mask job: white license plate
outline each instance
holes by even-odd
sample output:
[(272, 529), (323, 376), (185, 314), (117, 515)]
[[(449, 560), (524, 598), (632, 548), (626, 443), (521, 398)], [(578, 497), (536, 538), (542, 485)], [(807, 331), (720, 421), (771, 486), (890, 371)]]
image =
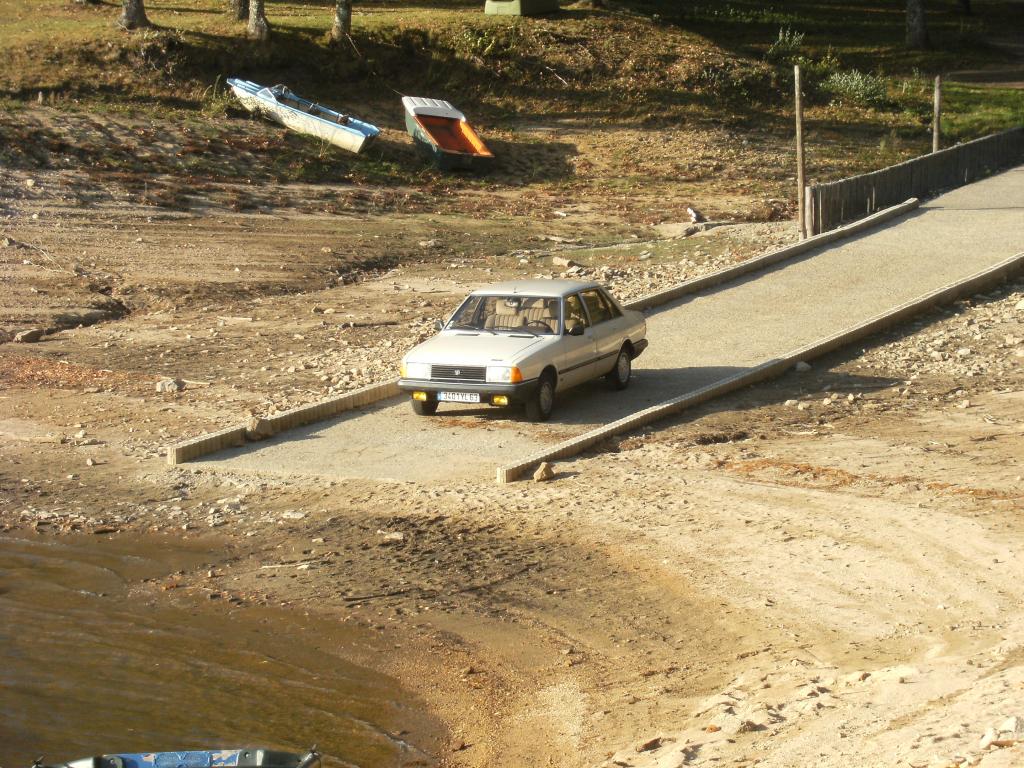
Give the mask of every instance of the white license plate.
[(438, 392), (438, 401), (473, 403), (479, 403), (481, 402), (479, 393)]

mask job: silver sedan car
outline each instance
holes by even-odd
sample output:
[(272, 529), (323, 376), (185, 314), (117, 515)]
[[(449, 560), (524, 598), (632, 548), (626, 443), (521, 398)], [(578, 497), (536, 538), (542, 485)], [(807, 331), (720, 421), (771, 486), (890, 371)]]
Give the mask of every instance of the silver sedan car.
[(599, 283), (562, 280), (524, 280), (501, 283), (473, 291), (434, 337), (414, 347), (403, 358), (398, 386), (411, 395), (414, 412), (432, 416), (442, 402), (487, 404), (502, 407), (522, 403), (530, 420), (543, 421), (551, 416), (556, 394), (603, 375), (614, 389), (626, 389), (631, 378), (632, 362), (647, 346), (645, 318), (639, 312), (624, 309)]

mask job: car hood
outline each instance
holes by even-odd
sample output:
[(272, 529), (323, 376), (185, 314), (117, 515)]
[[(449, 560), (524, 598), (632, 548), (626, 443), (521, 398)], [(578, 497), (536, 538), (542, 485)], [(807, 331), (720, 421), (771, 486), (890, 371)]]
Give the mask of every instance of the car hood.
[(449, 365), (466, 365), (511, 364), (519, 360), (526, 351), (556, 337), (503, 334), (492, 334), (488, 332), (452, 331), (446, 331), (416, 346), (406, 354), (405, 361), (410, 362)]

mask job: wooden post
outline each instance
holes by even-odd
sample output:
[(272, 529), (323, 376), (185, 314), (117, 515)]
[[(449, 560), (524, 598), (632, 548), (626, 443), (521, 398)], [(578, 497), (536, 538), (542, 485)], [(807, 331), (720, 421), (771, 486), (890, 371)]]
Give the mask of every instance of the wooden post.
[(935, 77), (934, 90), (934, 104), (932, 134), (932, 152), (938, 152), (940, 148), (941, 132), (940, 122), (941, 120), (942, 96), (942, 80), (941, 75)]
[(798, 224), (799, 236), (802, 241), (808, 236), (804, 199), (805, 201), (805, 173), (802, 118), (801, 75), (799, 65), (794, 65), (796, 140), (797, 162), (797, 178)]

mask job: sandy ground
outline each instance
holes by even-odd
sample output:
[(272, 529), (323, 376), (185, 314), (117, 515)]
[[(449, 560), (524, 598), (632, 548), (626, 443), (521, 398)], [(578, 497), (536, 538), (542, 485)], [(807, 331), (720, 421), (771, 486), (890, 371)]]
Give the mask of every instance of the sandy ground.
[[(452, 766), (905, 765), (1019, 765), (1024, 759), (1020, 720), (1024, 715), (1021, 548), (1024, 543), (1024, 284), (1019, 279), (773, 383), (756, 387), (557, 467), (555, 481), (496, 487), (489, 478), (398, 482), (375, 479), (262, 478), (167, 467), (160, 449), (171, 440), (376, 379), (471, 285), (509, 275), (557, 272), (550, 257), (567, 249), (597, 274), (602, 266), (624, 296), (751, 255), (792, 234), (779, 224), (723, 227), (686, 239), (594, 214), (592, 231), (568, 217), (500, 225), (425, 212), (391, 222), (382, 213), (358, 220), (364, 240), (387, 239), (357, 252), (356, 230), (329, 214), (204, 211), (164, 217), (124, 200), (81, 212), (61, 205), (61, 171), (7, 179), (32, 195), (4, 198), (0, 328), (13, 331), (37, 325), (58, 329), (36, 344), (0, 344), (0, 528), (41, 536), (134, 536), (161, 530), (199, 541), (212, 532), (233, 547), (210, 552), (214, 566), (140, 587), (159, 599), (206, 600), (215, 593), (226, 611), (270, 604), (367, 627), (380, 641), (351, 651), (357, 661), (397, 677), (450, 730), (435, 762)], [(54, 320), (56, 312), (91, 310), (98, 296), (123, 302), (129, 314), (86, 327)], [(154, 383), (169, 375), (189, 380), (183, 392), (158, 396)], [(381, 262), (395, 246), (418, 258)]]

